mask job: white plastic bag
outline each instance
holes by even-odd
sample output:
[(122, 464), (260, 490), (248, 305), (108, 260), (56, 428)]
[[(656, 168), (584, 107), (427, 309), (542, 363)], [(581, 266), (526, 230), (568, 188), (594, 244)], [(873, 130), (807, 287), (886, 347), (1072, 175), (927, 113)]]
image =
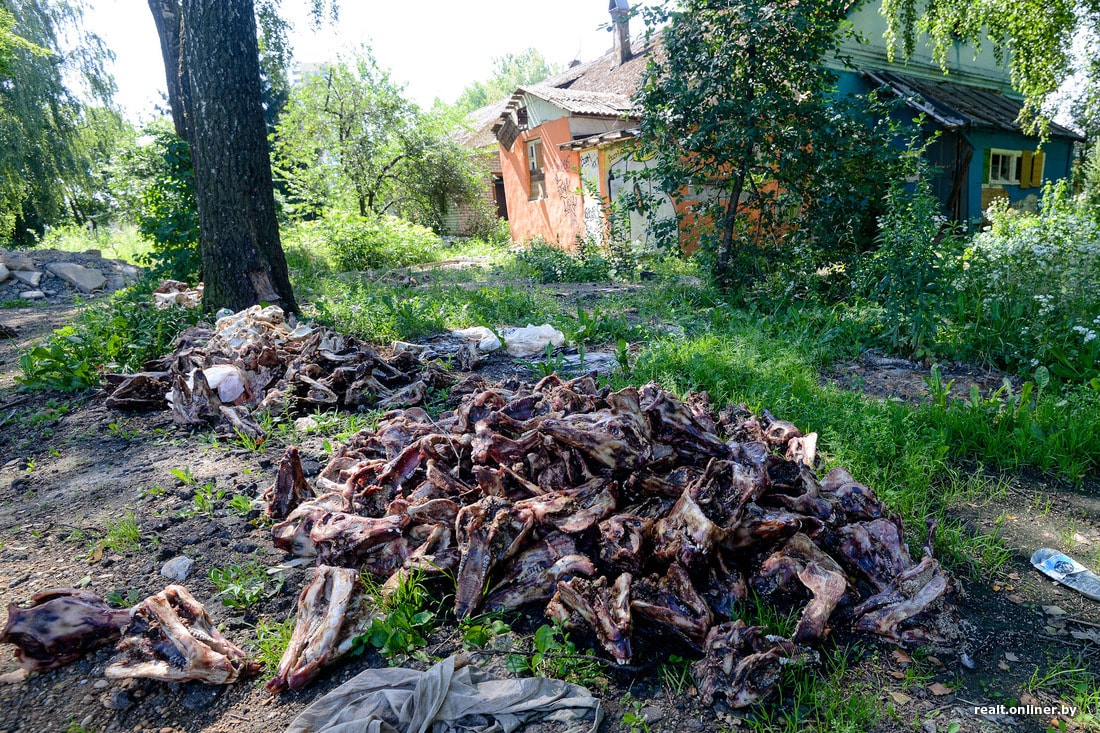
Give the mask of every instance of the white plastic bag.
[(544, 353), (549, 344), (556, 348), (565, 345), (565, 338), (564, 333), (547, 324), (536, 326), (529, 324), (524, 328), (509, 328), (501, 331), (501, 335), (505, 342), (507, 351), (511, 356), (519, 358), (528, 358), (540, 355)]
[(495, 351), (501, 348), (501, 341), (491, 329), (481, 326), (468, 327), (470, 328), (451, 331), (453, 335), (471, 342), (477, 341), (479, 350), (486, 353)]

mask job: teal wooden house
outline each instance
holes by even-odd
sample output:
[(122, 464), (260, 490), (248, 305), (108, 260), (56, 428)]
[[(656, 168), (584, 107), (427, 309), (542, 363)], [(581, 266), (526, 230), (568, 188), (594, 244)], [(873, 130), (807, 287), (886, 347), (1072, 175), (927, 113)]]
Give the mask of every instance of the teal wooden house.
[(998, 64), (988, 43), (977, 49), (971, 45), (957, 44), (948, 51), (947, 75), (931, 54), (931, 46), (919, 38), (909, 62), (889, 61), (885, 39), (886, 20), (879, 12), (880, 2), (864, 3), (849, 16), (862, 41), (848, 40), (840, 51), (850, 59), (850, 67), (830, 64), (838, 76), (840, 93), (864, 93), (879, 88), (899, 97), (914, 115), (924, 114), (924, 136), (939, 133), (926, 154), (935, 174), (933, 188), (947, 215), (959, 223), (976, 223), (993, 200), (1007, 198), (1012, 206), (1032, 210), (1038, 202), (1043, 183), (1070, 177), (1075, 154), (1075, 145), (1084, 139), (1073, 130), (1052, 123), (1047, 141), (1025, 134), (1016, 120), (1022, 105), (1021, 97), (1012, 90), (1007, 64)]

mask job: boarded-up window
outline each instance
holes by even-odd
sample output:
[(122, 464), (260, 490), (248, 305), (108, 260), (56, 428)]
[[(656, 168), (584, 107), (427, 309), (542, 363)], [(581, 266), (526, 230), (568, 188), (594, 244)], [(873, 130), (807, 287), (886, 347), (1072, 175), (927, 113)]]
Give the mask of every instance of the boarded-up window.
[(516, 125), (513, 123), (510, 117), (506, 117), (504, 121), (496, 133), (498, 140), (507, 151), (511, 149), (520, 132)]

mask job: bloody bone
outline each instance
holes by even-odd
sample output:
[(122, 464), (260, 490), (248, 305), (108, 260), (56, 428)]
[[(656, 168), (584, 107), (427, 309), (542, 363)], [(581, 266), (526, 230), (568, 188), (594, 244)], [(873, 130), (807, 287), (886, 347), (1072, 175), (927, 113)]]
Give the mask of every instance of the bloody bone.
[(748, 627), (740, 619), (711, 627), (705, 641), (705, 657), (693, 665), (692, 669), (702, 700), (708, 704), (721, 695), (731, 708), (740, 708), (761, 702), (773, 692), (780, 681), (781, 669), (786, 664), (816, 661), (816, 652), (802, 648), (788, 640), (766, 634), (762, 627)]
[(56, 668), (74, 660), (93, 648), (112, 641), (130, 621), (130, 611), (126, 609), (111, 609), (102, 598), (91, 592), (68, 588), (46, 590), (33, 596), (29, 608), (10, 603), (8, 610), (8, 620), (0, 636), (0, 642), (15, 644), (15, 660), (20, 668), (28, 672), (41, 672)]
[(294, 631), (273, 678), (266, 685), (267, 691), (273, 694), (289, 689), (300, 689), (315, 677), (324, 665), (342, 656), (351, 650), (354, 639), (368, 629), (374, 617), (357, 572), (347, 568), (337, 568), (323, 565), (316, 568), (312, 583), (303, 590), (299, 599)]
[(632, 628), (630, 592), (632, 577), (629, 573), (623, 573), (609, 587), (607, 578), (602, 576), (593, 582), (576, 576), (573, 580), (557, 582), (557, 591), (546, 608), (547, 616), (568, 625), (575, 627), (585, 627), (594, 632), (598, 641), (619, 664), (629, 663), (632, 654), (630, 636)]
[(259, 664), (248, 659), (246, 653), (222, 636), (201, 604), (182, 586), (170, 585), (163, 591), (149, 597), (133, 608), (131, 620), (118, 647), (125, 657), (106, 668), (104, 675), (109, 678), (147, 678), (175, 682), (196, 680), (211, 684), (229, 684), (244, 676), (256, 674), (260, 668)]
[(280, 462), (275, 481), (262, 497), (267, 503), (265, 514), (268, 518), (282, 520), (299, 505), (313, 497), (313, 493), (304, 477), (299, 448), (292, 446), (287, 448)]
[(517, 555), (500, 582), (489, 591), (484, 603), (486, 610), (505, 610), (529, 604), (548, 601), (554, 594), (559, 580), (568, 580), (574, 576), (590, 577), (595, 574), (595, 566), (587, 556), (578, 553), (575, 540), (570, 536), (554, 532)]
[[(950, 604), (952, 585), (934, 560), (910, 561), (900, 526), (870, 489), (837, 468), (820, 481), (814, 471), (816, 438), (767, 413), (757, 417), (741, 406), (714, 413), (708, 397), (696, 394), (683, 401), (654, 385), (611, 392), (588, 377), (567, 382), (553, 375), (532, 386), (514, 381), (494, 386), (468, 379), (456, 393), (456, 409), (433, 420), (420, 407), (391, 411), (377, 429), (352, 436), (317, 478), (316, 487), (329, 493), (296, 506), (273, 531), (277, 547), (384, 579), (383, 596), (416, 575), (438, 586), (454, 578), (456, 617), (465, 618), (485, 607), (494, 611), (543, 606), (546, 615), (596, 638), (606, 654), (624, 663), (643, 639), (673, 635), (707, 655), (697, 667), (703, 693), (739, 706), (762, 700), (775, 685), (781, 665), (812, 657), (804, 648), (841, 627), (900, 643), (951, 642), (957, 619)], [(301, 606), (300, 661), (287, 664), (311, 671), (292, 678), (301, 685), (340, 649), (336, 615), (352, 601), (334, 566), (318, 576)], [(802, 611), (792, 640), (767, 638), (761, 630), (721, 622), (741, 616), (748, 594), (747, 578), (765, 599)], [(339, 374), (347, 385), (367, 377), (349, 363)], [(329, 641), (312, 651), (311, 628)], [(347, 611), (353, 626), (370, 611)], [(290, 671), (272, 685), (290, 686)], [(651, 636), (634, 635), (635, 625), (643, 626)]]
[(777, 551), (765, 560), (758, 575), (752, 581), (757, 590), (766, 594), (779, 589), (793, 591), (792, 585), (796, 578), (811, 594), (811, 600), (804, 608), (798, 625), (793, 636), (794, 642), (801, 643), (817, 641), (825, 636), (827, 621), (849, 587), (843, 571), (835, 561), (802, 533), (794, 535)]

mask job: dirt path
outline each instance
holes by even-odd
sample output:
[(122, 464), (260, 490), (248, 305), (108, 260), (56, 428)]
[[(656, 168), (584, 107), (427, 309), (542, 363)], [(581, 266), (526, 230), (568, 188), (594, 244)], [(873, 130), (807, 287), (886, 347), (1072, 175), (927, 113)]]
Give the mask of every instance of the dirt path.
[(71, 321), (80, 310), (80, 306), (68, 305), (43, 305), (23, 308), (10, 308), (0, 309), (0, 326), (15, 330), (15, 336), (11, 338), (0, 338), (0, 391), (10, 390), (16, 384), (14, 379), (20, 372), (18, 361), (19, 353), (42, 340), (55, 329), (63, 326)]

